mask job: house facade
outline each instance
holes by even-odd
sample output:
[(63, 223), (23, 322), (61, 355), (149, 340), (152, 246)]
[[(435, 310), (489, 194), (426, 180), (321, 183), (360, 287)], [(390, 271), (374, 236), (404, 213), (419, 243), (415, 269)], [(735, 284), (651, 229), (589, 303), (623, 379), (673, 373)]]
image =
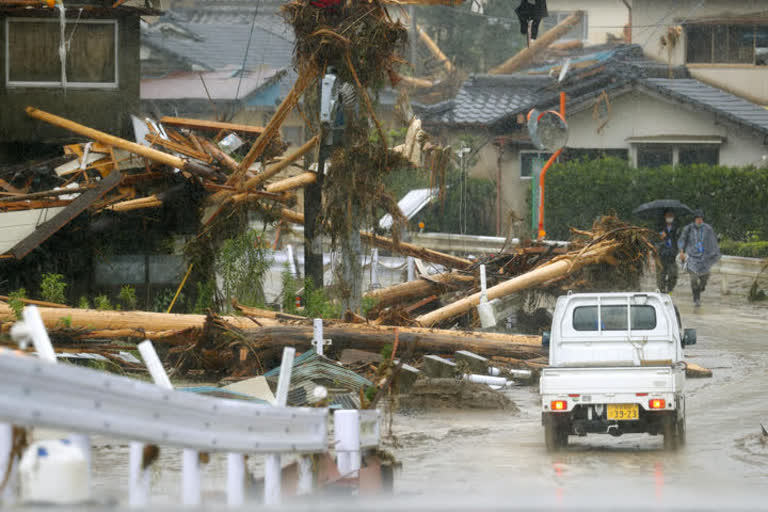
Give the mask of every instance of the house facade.
[(113, 8), (112, 2), (90, 1), (76, 7), (47, 8), (44, 1), (38, 6), (21, 6), (22, 2), (11, 2), (0, 4), (0, 154), (0, 159), (14, 161), (14, 151), (21, 145), (35, 143), (57, 143), (73, 139), (69, 132), (28, 118), (24, 108), (31, 106), (75, 120), (97, 129), (123, 136), (131, 134), (130, 115), (139, 111), (139, 65), (140, 15), (158, 13), (154, 9), (129, 2)]
[(648, 59), (639, 45), (623, 45), (573, 57), (571, 67), (562, 83), (557, 81), (559, 66), (544, 66), (513, 75), (493, 76), (481, 75), (468, 78), (454, 99), (420, 110), (428, 131), (438, 133), (448, 142), (456, 141), (463, 136), (472, 135), (480, 148), (471, 173), (495, 181), (498, 187), (497, 224), (499, 235), (506, 232), (506, 220), (512, 212), (519, 219), (527, 216), (538, 173), (552, 154), (533, 147), (528, 133), (526, 115), (532, 109), (558, 109), (560, 91), (566, 92), (566, 115), (570, 137), (561, 159), (590, 158), (605, 155), (626, 159), (638, 166), (652, 166), (705, 163), (735, 166), (762, 165), (768, 150), (768, 109), (693, 78), (684, 66), (672, 67)]
[(641, 44), (646, 56), (675, 66), (686, 65), (692, 77), (763, 105), (768, 105), (768, 9), (765, 1), (759, 0), (633, 0), (632, 15), (634, 42)]

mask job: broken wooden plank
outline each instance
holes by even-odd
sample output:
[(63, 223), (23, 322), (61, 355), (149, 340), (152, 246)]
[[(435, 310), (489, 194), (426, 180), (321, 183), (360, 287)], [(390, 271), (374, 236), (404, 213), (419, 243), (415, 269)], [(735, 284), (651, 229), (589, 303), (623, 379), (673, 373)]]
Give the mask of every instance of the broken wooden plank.
[(122, 174), (118, 171), (114, 171), (105, 178), (99, 181), (96, 186), (83, 193), (49, 220), (37, 227), (35, 231), (13, 247), (10, 252), (17, 259), (21, 259), (89, 207), (93, 203), (105, 195), (120, 184)]
[(374, 300), (377, 306), (384, 307), (419, 299), (432, 294), (440, 294), (451, 288), (471, 286), (474, 282), (474, 276), (455, 273), (445, 273), (432, 276), (427, 279), (421, 278), (413, 281), (369, 291), (363, 297)]
[(260, 135), (264, 131), (264, 127), (230, 123), (216, 121), (185, 118), (165, 116), (159, 120), (160, 124), (205, 131), (218, 132), (222, 130), (244, 133), (255, 135)]

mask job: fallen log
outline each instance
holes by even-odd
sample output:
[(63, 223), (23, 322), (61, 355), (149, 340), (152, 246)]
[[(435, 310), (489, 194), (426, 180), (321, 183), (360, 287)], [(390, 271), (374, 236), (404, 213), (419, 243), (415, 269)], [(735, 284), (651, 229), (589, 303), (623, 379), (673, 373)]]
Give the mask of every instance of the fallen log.
[(232, 306), (245, 315), (250, 317), (275, 319), (307, 321), (311, 319), (302, 316), (279, 312), (253, 307), (246, 306), (239, 303), (236, 299), (232, 299)]
[(686, 377), (691, 378), (712, 378), (713, 374), (712, 370), (705, 368), (690, 362), (685, 362), (686, 370)]
[(291, 191), (298, 188), (302, 188), (317, 181), (317, 173), (313, 172), (306, 172), (268, 185), (265, 189), (267, 192), (276, 193)]
[(431, 37), (420, 27), (416, 25), (416, 30), (420, 39), (434, 56), (441, 64), (445, 69), (448, 74), (453, 73), (455, 69), (452, 62), (448, 58), (437, 45)]
[[(433, 354), (452, 354), (458, 350), (467, 350), (480, 355), (488, 357), (495, 355), (521, 359), (531, 359), (540, 357), (546, 354), (547, 350), (541, 346), (540, 338), (536, 336), (497, 334), (401, 327), (378, 326), (354, 324), (331, 324), (324, 327), (323, 336), (332, 340), (331, 350), (338, 353), (349, 348), (378, 352), (384, 347), (394, 343), (396, 328), (399, 333), (399, 343), (402, 351), (407, 352), (414, 345), (414, 355)], [(302, 350), (310, 349), (313, 336), (313, 327), (300, 325), (279, 325), (247, 330), (243, 333), (245, 337), (255, 343), (255, 348), (273, 348), (279, 346), (294, 346)]]
[[(125, 329), (157, 332), (162, 331), (179, 331), (194, 328), (204, 328), (207, 319), (206, 315), (184, 314), (171, 314), (140, 311), (107, 311), (88, 309), (38, 307), (44, 323), (48, 329), (60, 328), (64, 323), (69, 328), (79, 328), (93, 330), (120, 330)], [(224, 316), (218, 319), (234, 327), (242, 330), (256, 327), (254, 320), (243, 317)], [(0, 304), (0, 321), (9, 323), (2, 328), (10, 328), (10, 323), (17, 321), (14, 311), (6, 304)], [(279, 324), (276, 320), (259, 318), (257, 320), (262, 326), (274, 326)]]
[(254, 135), (260, 135), (264, 131), (263, 127), (238, 124), (206, 120), (173, 117), (165, 116), (159, 120), (161, 124), (204, 131), (220, 132), (222, 130), (238, 132)]
[[(550, 281), (567, 276), (588, 265), (612, 259), (612, 253), (621, 245), (618, 241), (601, 241), (588, 249), (574, 254), (559, 257), (526, 273), (487, 289), (487, 297), (489, 301), (541, 285)], [(479, 292), (416, 318), (417, 323), (428, 327), (470, 311), (479, 304), (482, 294)]]
[[(392, 239), (377, 235), (364, 231), (360, 231), (361, 238), (370, 245), (404, 255), (414, 257), (431, 263), (440, 264), (451, 268), (462, 269), (467, 269), (473, 266), (473, 262), (469, 260), (442, 253), (407, 243), (403, 242), (396, 244)], [(289, 209), (283, 209), (279, 212), (283, 218), (293, 223), (304, 224), (304, 215)]]
[(198, 140), (205, 152), (207, 153), (222, 165), (229, 169), (230, 171), (234, 172), (238, 170), (238, 162), (223, 151), (215, 144), (204, 138), (197, 139), (194, 136), (192, 140)]
[(514, 72), (531, 63), (536, 55), (540, 53), (568, 32), (574, 26), (580, 22), (584, 16), (584, 11), (576, 11), (560, 23), (543, 34), (528, 47), (524, 49), (503, 63), (489, 71), (489, 74), (494, 75), (509, 74)]
[(386, 307), (396, 304), (407, 302), (429, 296), (435, 294), (440, 294), (452, 288), (470, 286), (474, 281), (474, 277), (470, 275), (465, 275), (451, 272), (431, 276), (427, 279), (423, 278), (412, 281), (370, 291), (365, 294), (364, 297), (375, 301), (377, 306)]
[[(47, 307), (58, 308), (68, 308), (69, 306), (61, 304), (53, 303), (54, 302), (41, 301), (30, 299), (20, 298), (16, 300), (18, 300), (24, 304), (30, 304)], [(0, 300), (8, 302), (12, 299), (7, 296), (0, 295)]]

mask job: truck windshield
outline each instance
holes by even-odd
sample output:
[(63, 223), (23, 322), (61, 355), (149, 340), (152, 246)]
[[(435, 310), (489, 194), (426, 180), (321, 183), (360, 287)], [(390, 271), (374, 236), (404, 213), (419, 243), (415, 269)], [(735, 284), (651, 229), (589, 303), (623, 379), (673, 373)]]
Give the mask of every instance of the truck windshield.
[[(627, 319), (627, 305), (606, 305), (601, 307), (601, 319), (602, 325), (601, 330), (610, 331), (626, 331), (628, 326)], [(653, 330), (657, 324), (656, 312), (654, 306), (644, 305), (631, 305), (631, 330)], [(574, 308), (573, 319), (573, 328), (578, 331), (598, 331), (598, 306), (582, 306)]]

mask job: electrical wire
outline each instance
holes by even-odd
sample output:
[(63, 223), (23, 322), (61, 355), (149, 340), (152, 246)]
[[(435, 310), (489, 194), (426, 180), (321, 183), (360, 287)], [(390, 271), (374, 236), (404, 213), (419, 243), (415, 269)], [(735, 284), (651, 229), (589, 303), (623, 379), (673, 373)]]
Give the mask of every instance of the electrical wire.
[(255, 30), (256, 22), (261, 5), (262, 0), (259, 0), (255, 8), (248, 40), (245, 50), (243, 60), (240, 68), (238, 84), (236, 91), (235, 98), (232, 104), (232, 117), (234, 117), (235, 111), (234, 111), (239, 95), (244, 74), (245, 74), (245, 69), (254, 31)]

